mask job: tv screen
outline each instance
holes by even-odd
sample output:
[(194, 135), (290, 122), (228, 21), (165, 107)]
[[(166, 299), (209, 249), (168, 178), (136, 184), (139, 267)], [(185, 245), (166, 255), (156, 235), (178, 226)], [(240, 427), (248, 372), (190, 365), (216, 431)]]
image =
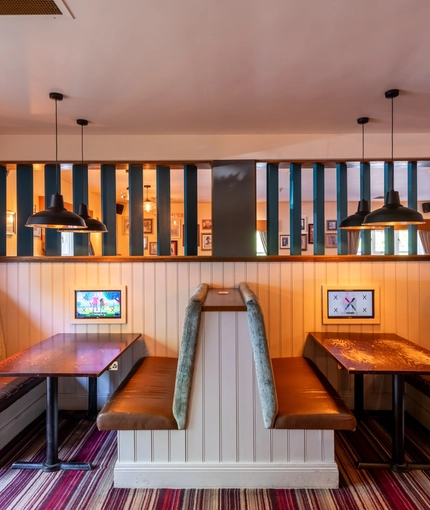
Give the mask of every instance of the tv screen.
[(120, 288), (114, 289), (74, 289), (72, 294), (73, 306), (73, 323), (82, 322), (96, 322), (100, 323), (107, 322), (125, 322), (125, 290)]
[(328, 318), (374, 318), (374, 294), (373, 290), (327, 290), (328, 296)]

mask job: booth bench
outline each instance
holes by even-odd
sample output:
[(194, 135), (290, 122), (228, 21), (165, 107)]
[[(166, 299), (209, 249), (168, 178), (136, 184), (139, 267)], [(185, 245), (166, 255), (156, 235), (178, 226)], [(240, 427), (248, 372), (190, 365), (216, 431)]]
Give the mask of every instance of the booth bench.
[(334, 430), (355, 430), (356, 419), (334, 389), (312, 361), (303, 357), (270, 359), (263, 317), (258, 299), (245, 282), (241, 283), (238, 290), (215, 292), (221, 289), (211, 289), (210, 298), (218, 294), (221, 303), (224, 295), (230, 304), (236, 295), (241, 303), (240, 307), (203, 306), (209, 287), (202, 283), (188, 303), (178, 358), (148, 356), (138, 361), (130, 373), (109, 399), (98, 415), (97, 424), (100, 430), (118, 430), (118, 458), (114, 472), (114, 487), (315, 487), (338, 487), (338, 469), (334, 459)]

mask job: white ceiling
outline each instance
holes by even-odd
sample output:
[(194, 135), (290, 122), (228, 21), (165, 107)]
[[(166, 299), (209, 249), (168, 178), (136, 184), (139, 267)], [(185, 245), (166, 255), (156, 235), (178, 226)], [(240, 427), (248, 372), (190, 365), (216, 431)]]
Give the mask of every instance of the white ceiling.
[[(65, 99), (59, 107), (59, 132), (77, 134), (76, 118), (87, 118), (90, 123), (84, 134), (195, 134), (360, 133), (355, 119), (362, 116), (371, 117), (365, 133), (386, 133), (390, 131), (391, 103), (384, 98), (384, 91), (398, 87), (401, 92), (395, 103), (395, 132), (430, 132), (430, 29), (430, 2), (423, 0), (302, 0), (65, 0), (69, 14), (50, 18), (33, 16), (0, 16), (0, 134), (52, 134), (53, 108), (48, 96), (51, 91), (63, 92)], [(430, 175), (423, 169), (420, 189), (430, 189)]]

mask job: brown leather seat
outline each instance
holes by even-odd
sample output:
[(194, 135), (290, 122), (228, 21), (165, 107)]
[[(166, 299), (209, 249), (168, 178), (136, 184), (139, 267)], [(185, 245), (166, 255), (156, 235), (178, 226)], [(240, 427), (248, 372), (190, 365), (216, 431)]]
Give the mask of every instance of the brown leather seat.
[(0, 413), (28, 392), (41, 383), (46, 379), (44, 377), (0, 377)]
[(356, 419), (335, 390), (312, 361), (303, 357), (293, 357), (289, 358), (272, 358), (272, 363), (278, 401), (278, 414), (273, 428), (282, 429), (340, 430), (354, 430), (356, 426)]
[(174, 358), (149, 356), (137, 362), (126, 378), (111, 396), (97, 417), (97, 425), (100, 430), (160, 430), (179, 429), (173, 414), (172, 408), (178, 359)]
[(430, 397), (430, 375), (420, 375), (416, 374), (418, 375), (408, 375), (405, 379), (406, 382), (412, 386), (426, 395)]

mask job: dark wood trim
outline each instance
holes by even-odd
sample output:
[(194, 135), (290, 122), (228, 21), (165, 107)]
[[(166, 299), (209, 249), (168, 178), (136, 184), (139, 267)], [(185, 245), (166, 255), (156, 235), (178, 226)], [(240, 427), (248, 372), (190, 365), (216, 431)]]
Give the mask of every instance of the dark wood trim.
[(225, 289), (217, 288), (213, 288), (208, 290), (208, 293), (201, 310), (205, 312), (220, 311), (246, 311), (247, 309), (239, 290), (232, 288)]
[(306, 255), (299, 255), (297, 256), (272, 256), (240, 257), (236, 258), (228, 257), (194, 256), (94, 256), (0, 256), (0, 263), (77, 263), (124, 262), (128, 263), (133, 262), (165, 262), (178, 263), (197, 262), (201, 263), (208, 262), (259, 262), (263, 263), (268, 262), (289, 262), (294, 263), (313, 262), (325, 263), (362, 262), (430, 262), (430, 255), (383, 255), (379, 256), (365, 255), (320, 256)]

